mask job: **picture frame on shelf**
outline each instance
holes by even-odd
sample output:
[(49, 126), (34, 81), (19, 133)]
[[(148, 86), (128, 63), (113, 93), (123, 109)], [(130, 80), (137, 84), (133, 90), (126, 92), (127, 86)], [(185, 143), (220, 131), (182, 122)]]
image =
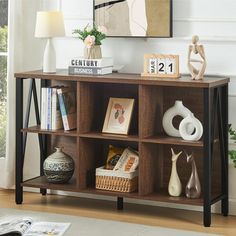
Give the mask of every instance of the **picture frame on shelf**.
[(145, 54), (144, 57), (144, 72), (140, 75), (149, 77), (166, 78), (180, 78), (179, 67), (179, 55), (175, 55), (169, 54), (168, 55), (164, 54)]
[(105, 133), (122, 134), (127, 135), (128, 133), (132, 115), (135, 101), (135, 99), (127, 98), (118, 98), (110, 97), (106, 113), (103, 127), (102, 132)]
[(97, 26), (102, 26), (106, 27), (107, 31), (106, 35), (109, 37), (145, 37), (155, 38), (172, 37), (173, 11), (173, 0), (148, 0), (150, 1), (142, 0), (135, 1), (131, 0), (93, 0), (93, 20)]

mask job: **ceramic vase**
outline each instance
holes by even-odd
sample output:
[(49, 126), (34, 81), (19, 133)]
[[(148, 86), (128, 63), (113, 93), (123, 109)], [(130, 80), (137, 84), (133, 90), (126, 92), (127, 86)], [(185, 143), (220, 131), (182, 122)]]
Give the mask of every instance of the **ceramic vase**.
[[(199, 140), (202, 136), (203, 132), (203, 127), (200, 121), (197, 118), (196, 119), (192, 113), (190, 114), (188, 114), (186, 118), (185, 118), (181, 121), (179, 126), (179, 130), (181, 137), (185, 140), (191, 141), (195, 141)], [(193, 133), (189, 133), (188, 130), (189, 125), (190, 125), (195, 128)]]
[(189, 155), (186, 153), (187, 158), (187, 162), (191, 164), (192, 168), (191, 176), (190, 177), (185, 189), (185, 193), (187, 198), (199, 198), (201, 194), (201, 187), (197, 170), (196, 165), (194, 158), (193, 152), (191, 155)]
[(44, 162), (43, 167), (44, 173), (49, 183), (65, 183), (69, 181), (73, 175), (74, 171), (74, 163), (73, 159), (69, 156), (62, 152), (62, 148), (55, 148), (57, 152), (55, 152), (49, 156), (48, 156)]
[(182, 151), (177, 154), (175, 154), (173, 149), (171, 147), (172, 157), (172, 165), (171, 174), (169, 182), (168, 189), (169, 195), (174, 196), (176, 197), (181, 195), (182, 189), (182, 185), (178, 175), (176, 163), (177, 163), (178, 158), (182, 152)]
[[(176, 100), (174, 106), (168, 109), (164, 114), (162, 122), (164, 130), (169, 136), (177, 137), (181, 137), (179, 130), (174, 127), (172, 121), (173, 123), (173, 118), (176, 116), (180, 116), (184, 118), (188, 115), (192, 113), (189, 109), (184, 106), (182, 101)], [(188, 125), (188, 133), (192, 133), (194, 131), (194, 127), (190, 125), (189, 127)]]
[(93, 45), (89, 48), (86, 46), (85, 45), (84, 52), (84, 58), (87, 59), (101, 59), (102, 57), (101, 46), (99, 45)]

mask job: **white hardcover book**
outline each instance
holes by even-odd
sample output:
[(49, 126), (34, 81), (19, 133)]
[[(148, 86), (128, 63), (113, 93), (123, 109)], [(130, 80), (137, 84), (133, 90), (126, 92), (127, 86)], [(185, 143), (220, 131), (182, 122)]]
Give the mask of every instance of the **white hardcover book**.
[(84, 67), (94, 67), (92, 68), (101, 67), (109, 67), (113, 66), (113, 58), (107, 57), (106, 57), (99, 59), (86, 59), (79, 57), (78, 58), (74, 58), (70, 60), (69, 66)]
[(47, 88), (47, 104), (46, 115), (47, 129), (50, 130), (51, 130), (51, 94), (52, 88), (48, 87), (50, 88)]
[(82, 74), (95, 75), (103, 75), (112, 73), (112, 67), (103, 67), (95, 68), (83, 67), (85, 68), (81, 67), (75, 67), (69, 66), (68, 71), (70, 75), (78, 75)]
[(41, 123), (40, 128), (43, 129), (47, 129), (46, 115), (47, 105), (47, 88), (42, 88), (41, 91)]
[(51, 129), (53, 130), (62, 129), (63, 127), (62, 119), (60, 109), (60, 107), (57, 95), (57, 88), (52, 88), (52, 97), (51, 114)]

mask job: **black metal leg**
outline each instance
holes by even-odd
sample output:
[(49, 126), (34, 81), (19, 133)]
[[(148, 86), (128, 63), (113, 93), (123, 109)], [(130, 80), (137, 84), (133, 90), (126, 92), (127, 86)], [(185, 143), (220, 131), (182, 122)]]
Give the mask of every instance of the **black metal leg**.
[(17, 204), (21, 204), (23, 200), (23, 189), (21, 185), (23, 178), (23, 164), (24, 160), (23, 149), (23, 135), (21, 131), (23, 127), (23, 79), (17, 78), (16, 81), (16, 155), (15, 174), (16, 174), (15, 179), (16, 181), (15, 186), (16, 184), (15, 200)]
[(123, 210), (123, 198), (121, 197), (117, 197), (117, 210)]
[[(33, 86), (33, 79), (30, 79), (29, 91), (28, 96), (26, 108), (26, 111), (24, 124), (24, 128), (28, 128), (30, 114), (31, 102), (32, 98)], [(25, 156), (25, 152), (27, 139), (27, 132), (24, 132), (23, 135), (23, 156)], [(22, 167), (23, 169), (23, 166)]]
[[(36, 122), (39, 127), (41, 123), (40, 119), (40, 115), (38, 101), (37, 92), (36, 88), (35, 79), (33, 79), (32, 83), (32, 87), (34, 100), (35, 112), (36, 118)], [(43, 135), (42, 134), (38, 134), (39, 145), (40, 149), (40, 175), (42, 176), (44, 174), (43, 171), (43, 163), (45, 155), (44, 150), (45, 150), (44, 146), (45, 144), (43, 139)], [(46, 195), (46, 189), (40, 189), (40, 193), (43, 195)]]
[(212, 135), (211, 125), (211, 121), (212, 117), (211, 116), (211, 89), (204, 89), (204, 154), (203, 163), (204, 169), (203, 167), (204, 175), (203, 173), (204, 180), (203, 185), (204, 205), (203, 204), (204, 216), (204, 226), (208, 228), (211, 224), (211, 162), (212, 156), (211, 145), (212, 139), (211, 135)]
[(226, 86), (222, 87), (221, 99), (222, 117), (222, 135), (223, 141), (222, 139), (224, 150), (223, 149), (224, 152), (222, 156), (221, 154), (222, 162), (222, 192), (224, 195), (224, 197), (221, 202), (221, 209), (222, 215), (227, 216), (228, 214), (229, 209), (228, 196), (228, 85), (224, 85)]

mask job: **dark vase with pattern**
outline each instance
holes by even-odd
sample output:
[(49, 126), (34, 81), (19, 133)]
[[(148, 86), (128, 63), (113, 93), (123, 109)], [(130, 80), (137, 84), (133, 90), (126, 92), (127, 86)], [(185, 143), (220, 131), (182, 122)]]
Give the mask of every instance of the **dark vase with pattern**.
[(62, 148), (57, 148), (56, 146), (56, 152), (47, 157), (43, 165), (44, 173), (49, 183), (65, 183), (69, 181), (73, 175), (74, 171), (74, 162), (72, 158), (63, 152), (62, 153)]

